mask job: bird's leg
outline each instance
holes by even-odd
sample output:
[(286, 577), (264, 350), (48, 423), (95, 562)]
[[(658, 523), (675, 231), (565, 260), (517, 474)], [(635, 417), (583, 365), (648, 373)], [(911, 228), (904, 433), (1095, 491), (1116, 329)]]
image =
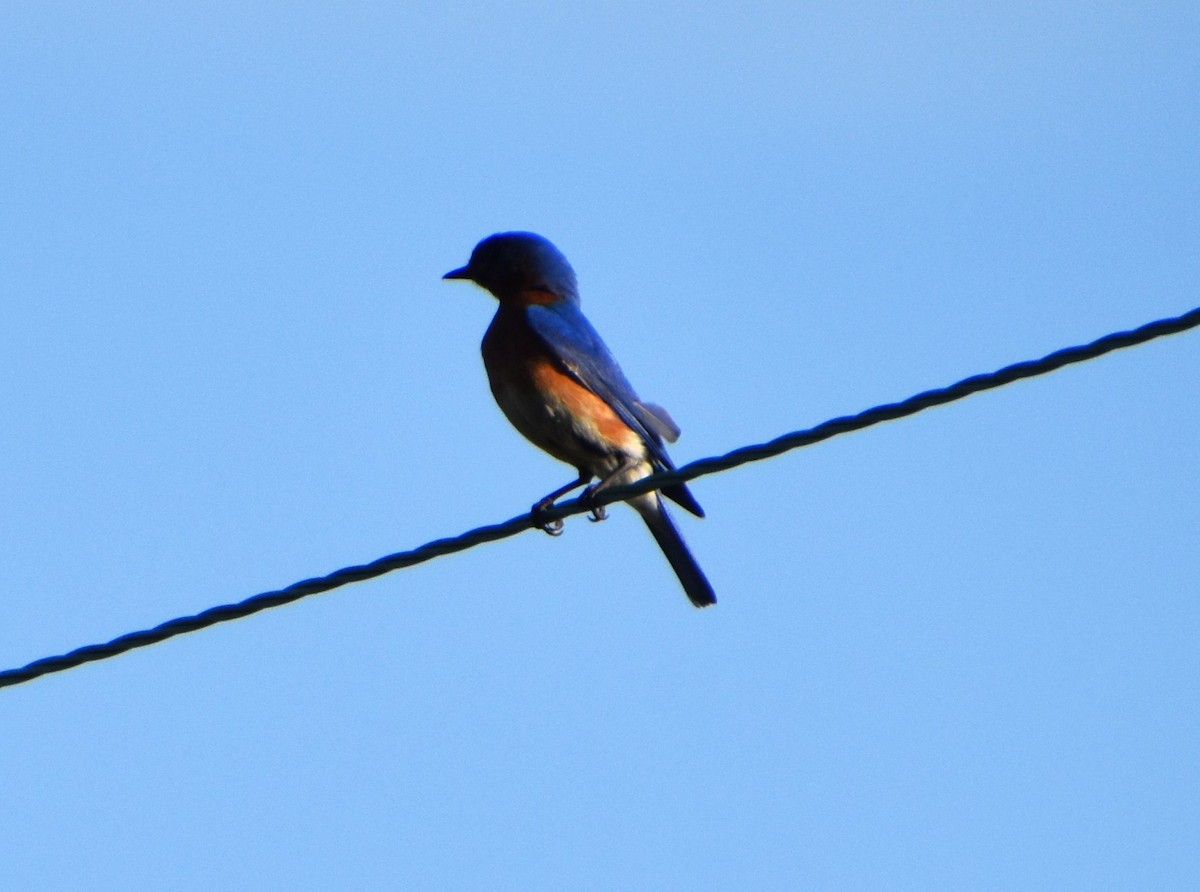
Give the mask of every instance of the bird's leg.
[(557, 499), (571, 491), (587, 484), (590, 480), (592, 475), (581, 470), (578, 479), (556, 490), (534, 504), (531, 509), (531, 516), (535, 524), (546, 533), (553, 536), (561, 535), (564, 526), (563, 519), (557, 519), (547, 522), (541, 522), (538, 518), (552, 507)]
[[(640, 464), (640, 459), (626, 459), (620, 466), (593, 485), (589, 486), (583, 494), (583, 498), (594, 499), (597, 494), (614, 485), (631, 482), (626, 476), (628, 471)], [(600, 522), (607, 518), (606, 505), (597, 505), (592, 507), (589, 519), (594, 522)]]

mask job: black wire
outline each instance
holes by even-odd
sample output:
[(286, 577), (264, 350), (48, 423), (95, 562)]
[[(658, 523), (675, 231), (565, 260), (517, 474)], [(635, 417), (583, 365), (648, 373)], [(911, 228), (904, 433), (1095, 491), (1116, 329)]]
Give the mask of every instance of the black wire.
[(1054, 371), (1065, 366), (1200, 326), (1200, 307), (1176, 317), (1154, 321), (1131, 331), (1113, 333), (1088, 344), (1061, 349), (1042, 358), (1010, 365), (991, 373), (976, 375), (944, 388), (926, 391), (899, 402), (877, 406), (854, 415), (832, 419), (809, 429), (788, 433), (768, 442), (736, 449), (722, 456), (698, 460), (671, 472), (659, 473), (630, 485), (607, 490), (594, 500), (575, 499), (558, 505), (539, 516), (537, 524), (529, 514), (523, 514), (498, 524), (477, 528), (455, 537), (436, 540), (412, 550), (392, 554), (363, 565), (347, 567), (321, 577), (304, 580), (278, 590), (258, 594), (237, 603), (213, 607), (195, 615), (173, 619), (147, 630), (131, 632), (106, 643), (83, 646), (61, 655), (42, 658), (22, 667), (0, 672), (0, 689), (94, 661), (105, 659), (179, 635), (243, 617), (349, 584), (520, 533), (546, 522), (589, 511), (593, 507), (774, 456), (837, 436), (958, 400), (975, 393)]

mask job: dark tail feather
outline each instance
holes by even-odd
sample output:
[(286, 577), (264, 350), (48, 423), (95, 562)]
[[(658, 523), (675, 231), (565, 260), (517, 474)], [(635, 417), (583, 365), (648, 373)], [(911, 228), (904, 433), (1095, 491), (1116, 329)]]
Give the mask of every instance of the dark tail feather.
[(716, 603), (716, 597), (712, 587), (686, 545), (661, 500), (655, 496), (653, 506), (638, 510), (680, 581), (688, 597), (695, 607), (705, 607)]
[(685, 484), (666, 487), (660, 492), (696, 516), (703, 518), (706, 514)]

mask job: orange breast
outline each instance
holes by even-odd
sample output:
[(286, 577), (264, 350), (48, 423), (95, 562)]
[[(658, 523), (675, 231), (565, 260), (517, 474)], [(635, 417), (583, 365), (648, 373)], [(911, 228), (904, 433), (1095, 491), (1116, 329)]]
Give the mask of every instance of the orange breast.
[(562, 368), (537, 337), (523, 324), (519, 313), (510, 313), (502, 306), (484, 338), (483, 355), (492, 391), (500, 408), (517, 430), (533, 443), (556, 457), (577, 467), (592, 469), (596, 474), (606, 473), (622, 463), (622, 457), (643, 457), (646, 450), (641, 438), (621, 420), (611, 407)]
[(640, 437), (624, 423), (607, 403), (553, 363), (544, 359), (531, 365), (531, 375), (535, 390), (560, 405), (575, 422), (579, 434), (592, 441), (592, 445), (609, 447), (617, 451), (638, 453), (642, 451)]

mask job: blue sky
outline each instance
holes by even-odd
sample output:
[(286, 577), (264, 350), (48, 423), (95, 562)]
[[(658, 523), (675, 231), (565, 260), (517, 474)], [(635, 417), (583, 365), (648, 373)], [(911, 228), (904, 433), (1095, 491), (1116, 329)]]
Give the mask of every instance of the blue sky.
[[(201, 4), (9, 4), (0, 15), (0, 381), (0, 567), (4, 568), (0, 661), (7, 668), (514, 515), (572, 475), (515, 435), (491, 401), (477, 351), (493, 305), (482, 291), (438, 280), (494, 230), (533, 229), (556, 241), (578, 270), (585, 309), (643, 396), (667, 406), (683, 429), (678, 461), (715, 454), (1196, 306), (1200, 265), (1200, 12), (1195, 4), (608, 4)], [(721, 598), (714, 610), (693, 611), (634, 513), (615, 509), (604, 525), (575, 518), (559, 540), (535, 532), (0, 693), (0, 884), (9, 889), (416, 888), (425, 889), (1188, 888), (1200, 880), (1200, 607), (1197, 557), (1200, 336), (1192, 332), (696, 483), (709, 518), (679, 522)]]

